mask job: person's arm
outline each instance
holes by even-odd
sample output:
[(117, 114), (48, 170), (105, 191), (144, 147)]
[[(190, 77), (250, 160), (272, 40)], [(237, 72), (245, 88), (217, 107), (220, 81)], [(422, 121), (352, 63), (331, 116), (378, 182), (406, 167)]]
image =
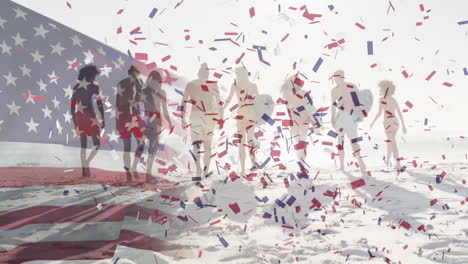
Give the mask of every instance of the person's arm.
[(334, 91), (332, 91), (331, 108), (331, 123), (333, 128), (335, 128), (335, 123), (336, 107), (338, 107), (334, 104), (336, 104), (336, 96)]
[(104, 113), (103, 100), (99, 92), (99, 86), (96, 86), (96, 101), (98, 108), (99, 111), (101, 116), (101, 127), (104, 128), (105, 126), (105, 117)]
[(160, 94), (161, 100), (159, 100), (162, 108), (163, 113), (165, 117), (168, 122), (170, 127), (172, 127), (172, 123), (170, 118), (167, 106), (167, 99), (166, 92), (162, 90), (160, 90)]
[(120, 82), (117, 86), (116, 102), (115, 109), (115, 114), (117, 121), (119, 118), (119, 113), (121, 109), (120, 109), (122, 102), (122, 96), (119, 92), (122, 88)]
[(401, 112), (401, 110), (398, 104), (395, 99), (395, 107), (400, 120), (401, 120), (402, 126), (402, 130), (405, 135), (407, 131), (406, 129), (406, 125), (405, 127), (403, 116)]
[(223, 112), (224, 108), (222, 106), (221, 108), (221, 103), (220, 92), (219, 88), (215, 83), (214, 90), (213, 92), (216, 94), (214, 94), (217, 106), (218, 112), (220, 116), (220, 119), (223, 119)]
[(374, 119), (370, 125), (370, 127), (371, 129), (378, 118), (379, 118), (383, 111), (382, 102), (380, 102), (379, 107), (378, 113), (377, 114)]
[(190, 82), (186, 87), (184, 91), (184, 95), (182, 99), (181, 106), (181, 112), (182, 126), (185, 127), (186, 125), (185, 116), (187, 104), (187, 100), (189, 100), (190, 96)]
[(230, 102), (231, 101), (235, 91), (235, 81), (234, 83), (231, 87), (230, 92), (227, 99), (226, 100), (223, 106), (223, 109), (227, 108)]
[(72, 96), (71, 101), (70, 108), (71, 106), (71, 113), (74, 126), (76, 129), (76, 123), (75, 119), (76, 113), (76, 103), (77, 105), (76, 93), (74, 92)]

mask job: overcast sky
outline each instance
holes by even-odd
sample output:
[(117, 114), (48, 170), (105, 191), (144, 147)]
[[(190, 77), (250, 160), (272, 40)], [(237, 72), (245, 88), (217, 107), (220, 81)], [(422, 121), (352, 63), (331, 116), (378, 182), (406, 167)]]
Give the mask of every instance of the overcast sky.
[[(14, 0), (18, 3), (124, 52), (144, 52), (150, 54), (149, 62), (154, 61), (161, 67), (177, 66), (179, 74), (188, 79), (195, 79), (200, 62), (206, 62), (223, 75), (220, 81), (221, 86), (229, 87), (234, 76), (221, 72), (224, 68), (240, 66), (234, 62), (242, 53), (246, 53), (242, 61), (256, 79), (260, 92), (279, 95), (279, 87), (288, 74), (294, 74), (293, 63), (297, 61), (297, 70), (307, 76), (306, 88), (312, 90), (317, 105), (329, 105), (329, 92), (333, 85), (328, 79), (336, 69), (343, 69), (349, 81), (359, 84), (362, 89), (371, 89), (376, 96), (378, 80), (391, 79), (397, 86), (396, 97), (402, 108), (406, 108), (404, 103), (408, 100), (415, 105), (405, 116), (413, 134), (423, 131), (423, 122), (426, 117), (435, 130), (450, 130), (454, 136), (468, 131), (468, 121), (466, 108), (468, 95), (468, 76), (463, 75), (463, 68), (468, 66), (468, 24), (458, 25), (459, 21), (468, 20), (468, 2), (463, 0), (439, 1), (391, 0), (395, 9), (388, 12), (389, 2), (381, 0), (285, 1), (264, 0), (260, 1), (205, 1), (185, 0), (175, 9), (177, 2), (172, 0), (145, 1), (129, 0), (70, 0), (71, 10), (64, 0), (39, 1), (35, 0)], [(215, 39), (238, 36), (226, 36), (225, 32), (243, 33), (245, 40), (238, 39), (239, 47), (228, 41), (214, 42)], [(140, 25), (142, 33), (136, 37), (146, 37), (147, 41), (138, 41), (138, 45), (131, 45), (129, 32)], [(246, 50), (254, 45), (266, 46), (263, 57), (271, 66), (260, 62), (256, 52)], [(323, 15), (312, 25), (300, 9), (305, 3), (309, 13)], [(333, 40), (344, 39), (342, 47), (330, 49), (324, 47)], [(324, 62), (316, 73), (311, 70), (320, 56)], [(374, 55), (367, 55), (367, 41), (373, 41)], [(148, 17), (153, 8), (159, 8), (153, 19)], [(430, 81), (424, 80), (433, 70), (437, 71)], [(162, 64), (161, 58), (171, 55), (171, 59)], [(253, 6), (256, 16), (250, 17), (249, 10)], [(168, 46), (157, 45), (153, 42), (167, 42)], [(405, 78), (402, 73), (403, 69), (412, 77)], [(452, 87), (442, 86), (444, 82), (453, 83)], [(120, 26), (123, 31), (120, 35), (115, 33)], [(365, 29), (357, 27), (356, 22), (360, 23)], [(424, 11), (420, 11), (420, 4), (424, 4)], [(121, 14), (117, 15), (119, 9), (125, 9)], [(190, 40), (185, 40), (185, 35), (190, 35)], [(376, 114), (375, 106), (370, 115)], [(370, 68), (375, 62), (378, 66)], [(420, 27), (415, 24), (422, 21)], [(216, 47), (212, 52), (209, 47)], [(280, 42), (288, 34), (288, 38)]]

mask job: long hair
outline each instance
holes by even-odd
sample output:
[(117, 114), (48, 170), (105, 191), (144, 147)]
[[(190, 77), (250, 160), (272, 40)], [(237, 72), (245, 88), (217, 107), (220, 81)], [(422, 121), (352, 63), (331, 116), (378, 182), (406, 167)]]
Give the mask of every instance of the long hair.
[(146, 103), (150, 105), (151, 107), (155, 108), (157, 105), (156, 100), (161, 99), (162, 99), (160, 96), (160, 92), (162, 88), (162, 77), (160, 73), (156, 70), (153, 70), (149, 75), (143, 88), (142, 91), (144, 94), (146, 99)]
[(89, 65), (82, 67), (79, 71), (79, 73), (78, 80), (83, 81), (81, 80), (86, 79), (86, 81), (90, 82), (95, 79), (96, 76), (100, 74), (100, 72), (95, 65)]

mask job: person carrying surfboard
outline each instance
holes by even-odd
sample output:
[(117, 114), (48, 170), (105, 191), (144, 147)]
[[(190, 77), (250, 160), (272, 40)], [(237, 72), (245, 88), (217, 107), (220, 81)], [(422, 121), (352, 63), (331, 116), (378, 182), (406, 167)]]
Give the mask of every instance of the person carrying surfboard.
[(343, 70), (337, 70), (332, 77), (332, 79), (336, 85), (331, 92), (331, 122), (333, 127), (338, 135), (338, 143), (337, 147), (339, 152), (340, 170), (344, 170), (344, 159), (345, 155), (344, 150), (344, 137), (346, 136), (350, 141), (354, 156), (355, 156), (358, 162), (361, 172), (366, 173), (366, 165), (361, 156), (360, 142), (363, 138), (358, 136), (358, 122), (362, 120), (362, 114), (367, 115), (365, 110), (359, 100), (359, 90), (356, 85), (345, 81), (344, 72)]

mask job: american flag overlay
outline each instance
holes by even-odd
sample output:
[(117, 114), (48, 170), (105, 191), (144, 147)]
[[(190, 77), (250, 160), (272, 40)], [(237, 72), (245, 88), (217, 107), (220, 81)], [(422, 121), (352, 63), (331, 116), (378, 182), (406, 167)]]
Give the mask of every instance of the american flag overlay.
[(106, 98), (106, 118), (109, 122), (109, 135), (115, 126), (115, 111), (111, 111), (114, 104), (117, 83), (126, 76), (126, 71), (129, 65), (129, 57), (106, 45), (98, 42), (88, 37), (10, 1), (3, 1), (0, 13), (0, 27), (2, 36), (0, 48), (2, 87), (0, 101), (2, 108), (0, 115), (1, 129), (0, 140), (5, 141), (48, 143), (71, 145), (76, 146), (79, 142), (75, 136), (70, 107), (73, 88), (78, 81), (78, 69), (87, 64), (95, 64), (102, 72), (97, 81), (100, 85), (102, 96)]
[(468, 264), (468, 123), (466, 117), (468, 66), (468, 1), (340, 0), (209, 1), (191, 0), (0, 0), (0, 264), (212, 264), (216, 263), (265, 264), (301, 263), (328, 264), (382, 263), (389, 264)]
[[(105, 101), (105, 118), (108, 129), (103, 134), (103, 149), (122, 149), (116, 140), (114, 106), (118, 82), (127, 76), (127, 70), (131, 63), (129, 56), (22, 6), (9, 1), (2, 1), (0, 11), (0, 76), (0, 141), (58, 144), (79, 147), (79, 140), (75, 135), (70, 108), (70, 104), (79, 69), (88, 64), (95, 64), (101, 72), (96, 81), (100, 87), (101, 96)], [(4, 206), (0, 209), (0, 263), (20, 263), (33, 260), (76, 260), (113, 258), (117, 245), (159, 252), (171, 256), (187, 257), (191, 255), (190, 247), (174, 244), (157, 238), (167, 236), (167, 229), (162, 229), (163, 224), (169, 227), (176, 217), (154, 208), (133, 203), (134, 198), (127, 197), (116, 203), (107, 204), (106, 199), (89, 193), (70, 203), (46, 199), (44, 203), (28, 202), (22, 205)], [(2, 180), (2, 187), (9, 188), (11, 197), (25, 188), (39, 189), (41, 185), (54, 184), (51, 188), (60, 191), (65, 198), (82, 194), (79, 187), (63, 191), (63, 185), (83, 184), (92, 189), (108, 190), (118, 175), (108, 171), (99, 172), (102, 178), (83, 182), (71, 182), (62, 178), (63, 168), (34, 168), (44, 175), (43, 180), (27, 179), (31, 172), (29, 168), (1, 168), (0, 173)], [(121, 186), (108, 193), (111, 197), (118, 196), (121, 189), (136, 194), (146, 190), (140, 186), (127, 188)], [(142, 226), (132, 224), (126, 227), (126, 219), (152, 226), (158, 231), (152, 235), (142, 233)], [(170, 191), (178, 185), (164, 180), (159, 182), (154, 178), (160, 191)], [(151, 193), (149, 199), (173, 202), (180, 200), (170, 195), (159, 196)], [(77, 177), (71, 168), (71, 178)], [(114, 146), (109, 139), (114, 139)]]

